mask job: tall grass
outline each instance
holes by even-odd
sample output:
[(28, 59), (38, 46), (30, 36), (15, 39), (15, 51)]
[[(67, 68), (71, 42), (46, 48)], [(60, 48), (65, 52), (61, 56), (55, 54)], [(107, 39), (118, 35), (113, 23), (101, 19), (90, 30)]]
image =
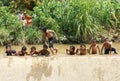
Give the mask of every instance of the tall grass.
[[(61, 37), (65, 37), (70, 41), (73, 43), (90, 42), (91, 40), (96, 38), (97, 40), (99, 37), (99, 35), (101, 35), (105, 33), (105, 31), (110, 31), (108, 30), (113, 29), (117, 31), (115, 32), (119, 32), (120, 30), (120, 2), (118, 2), (115, 0), (36, 0), (36, 3), (34, 4), (38, 4), (38, 5), (34, 7), (34, 11), (32, 11), (28, 14), (32, 15), (33, 23), (33, 25), (25, 30), (22, 27), (22, 25), (17, 18), (17, 15), (9, 13), (14, 9), (11, 8), (17, 8), (19, 9), (22, 8), (27, 9), (22, 6), (21, 4), (20, 8), (19, 7), (16, 3), (15, 5), (9, 4), (9, 6), (4, 6), (7, 2), (3, 0), (0, 3), (0, 30), (0, 41), (1, 45), (5, 44), (9, 42), (15, 44), (20, 44), (24, 43), (33, 44), (39, 44), (41, 41), (41, 33), (38, 28), (38, 27), (42, 26), (46, 26), (48, 29), (52, 29), (56, 31), (60, 38)], [(13, 6), (17, 5), (17, 7), (15, 7)]]
[[(49, 28), (53, 28), (52, 27), (56, 30), (59, 30), (58, 33), (63, 34), (69, 39), (70, 37), (71, 41), (72, 41), (71, 37), (77, 40), (77, 42), (88, 42), (94, 38), (97, 38), (100, 33), (101, 35), (102, 30), (108, 30), (111, 28), (117, 28), (118, 25), (117, 25), (120, 21), (120, 20), (117, 19), (120, 17), (116, 17), (116, 8), (119, 7), (120, 5), (118, 2), (111, 0), (64, 0), (60, 1), (52, 0), (43, 0), (40, 5), (34, 8), (34, 11), (36, 15), (36, 21), (38, 21), (39, 25), (45, 25)], [(120, 11), (119, 9), (117, 13), (120, 13)], [(116, 6), (117, 4), (117, 7)]]

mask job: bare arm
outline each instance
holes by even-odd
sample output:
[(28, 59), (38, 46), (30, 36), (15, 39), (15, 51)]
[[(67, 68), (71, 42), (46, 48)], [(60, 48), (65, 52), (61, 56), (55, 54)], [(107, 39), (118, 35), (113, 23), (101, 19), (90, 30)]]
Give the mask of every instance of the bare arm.
[(77, 52), (81, 49), (77, 49), (76, 52), (77, 55), (79, 53)]
[(104, 47), (105, 47), (103, 43), (103, 45), (101, 49), (101, 54), (102, 54)]
[(110, 53), (111, 55), (112, 48), (111, 44), (110, 47)]
[(69, 54), (69, 50), (67, 48), (66, 50), (66, 54)]
[(43, 44), (49, 45), (48, 44), (48, 43), (46, 39), (46, 37), (43, 33), (42, 38), (42, 40)]
[(88, 50), (89, 55), (90, 53), (90, 51), (92, 47), (92, 44)]
[(100, 50), (99, 46), (97, 46), (99, 53), (100, 55)]

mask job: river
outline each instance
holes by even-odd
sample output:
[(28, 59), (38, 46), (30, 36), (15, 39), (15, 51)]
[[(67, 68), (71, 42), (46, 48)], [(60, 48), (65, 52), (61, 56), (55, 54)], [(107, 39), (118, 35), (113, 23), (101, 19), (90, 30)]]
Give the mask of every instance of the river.
[[(68, 49), (70, 45), (75, 45), (76, 48), (79, 48), (81, 46), (78, 44), (56, 44), (54, 45), (57, 49), (58, 47), (58, 54), (65, 54), (66, 53), (65, 50), (67, 47)], [(42, 49), (42, 45), (26, 45), (27, 49), (27, 52), (29, 52), (32, 46), (35, 46), (37, 50), (41, 50)], [(120, 53), (120, 44), (118, 43), (114, 43), (113, 42), (112, 47), (115, 47), (116, 48), (118, 53)], [(12, 48), (13, 49), (17, 51), (17, 52), (20, 51), (22, 46), (17, 46), (13, 45)], [(4, 54), (5, 52), (5, 46), (0, 46), (0, 54)], [(90, 46), (90, 44), (86, 44), (87, 48), (91, 47)], [(103, 44), (98, 44), (101, 49), (102, 45)]]

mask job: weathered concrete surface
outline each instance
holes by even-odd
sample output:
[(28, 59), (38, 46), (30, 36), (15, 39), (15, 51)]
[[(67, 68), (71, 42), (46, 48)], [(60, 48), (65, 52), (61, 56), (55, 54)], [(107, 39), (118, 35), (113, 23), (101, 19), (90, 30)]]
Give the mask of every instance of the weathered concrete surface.
[(2, 57), (1, 55), (0, 60), (0, 81), (120, 81), (120, 57), (119, 55), (111, 56), (104, 56), (100, 55), (92, 56), (68, 56), (56, 55), (58, 56), (44, 57)]

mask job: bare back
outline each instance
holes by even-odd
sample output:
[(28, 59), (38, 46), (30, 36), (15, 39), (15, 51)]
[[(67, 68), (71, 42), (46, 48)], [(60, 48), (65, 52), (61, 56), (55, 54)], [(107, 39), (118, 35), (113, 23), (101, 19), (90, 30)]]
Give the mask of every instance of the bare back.
[(111, 44), (109, 42), (105, 42), (103, 45), (105, 49), (110, 49), (111, 48)]
[(54, 37), (54, 35), (53, 30), (47, 30), (46, 33), (43, 33), (44, 37), (46, 37), (50, 38)]

